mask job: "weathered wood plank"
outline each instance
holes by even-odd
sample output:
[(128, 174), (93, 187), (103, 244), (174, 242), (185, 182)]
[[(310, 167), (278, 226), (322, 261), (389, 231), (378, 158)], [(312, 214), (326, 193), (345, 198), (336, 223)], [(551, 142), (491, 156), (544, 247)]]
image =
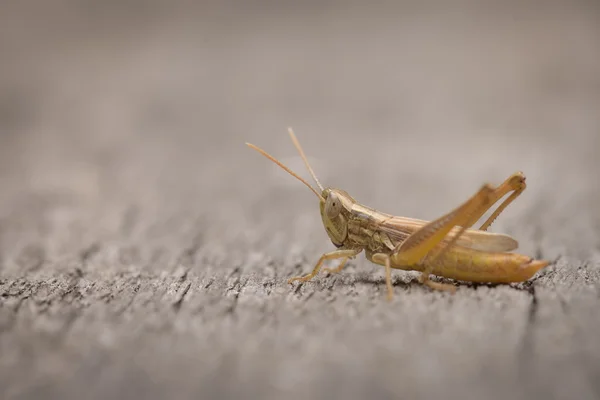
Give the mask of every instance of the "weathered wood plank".
[[(600, 207), (599, 159), (600, 97), (600, 11), (594, 3), (558, 2), (544, 7), (518, 1), (463, 9), (463, 13), (447, 13), (441, 1), (437, 9), (396, 3), (379, 8), (330, 2), (292, 8), (244, 4), (244, 13), (234, 13), (220, 5), (144, 5), (145, 13), (130, 13), (106, 2), (105, 24), (66, 3), (55, 2), (50, 13), (43, 4), (1, 7), (0, 32), (4, 70), (0, 72), (0, 398), (347, 398), (425, 398), (498, 399), (563, 398), (592, 399), (600, 397)], [(528, 176), (528, 190), (492, 227), (520, 240), (520, 252), (556, 261), (529, 283), (509, 286), (463, 285), (454, 296), (422, 288), (410, 273), (394, 272), (395, 302), (386, 304), (383, 271), (359, 257), (337, 276), (321, 275), (308, 284), (289, 287), (287, 278), (307, 272), (330, 245), (320, 223), (314, 197), (303, 187), (242, 146), (246, 140), (261, 145), (306, 176), (284, 130), (293, 125), (323, 182), (347, 189), (359, 200), (388, 212), (433, 219), (463, 201), (485, 180), (498, 182), (519, 168)], [(8, 20), (26, 20), (27, 35)]]

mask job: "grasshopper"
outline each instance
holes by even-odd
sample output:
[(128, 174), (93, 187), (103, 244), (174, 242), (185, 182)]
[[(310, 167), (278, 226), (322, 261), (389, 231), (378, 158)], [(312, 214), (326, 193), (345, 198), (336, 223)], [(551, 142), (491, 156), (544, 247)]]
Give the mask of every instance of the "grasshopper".
[[(340, 264), (335, 268), (323, 268), (327, 273), (340, 273), (349, 259), (353, 259), (364, 250), (367, 260), (385, 267), (387, 299), (393, 300), (391, 269), (421, 272), (418, 282), (432, 289), (455, 292), (457, 286), (430, 280), (430, 274), (459, 281), (486, 283), (510, 283), (527, 281), (538, 271), (547, 266), (549, 262), (510, 252), (518, 247), (518, 242), (509, 235), (486, 232), (490, 226), (502, 211), (526, 189), (525, 176), (517, 171), (496, 188), (486, 183), (470, 198), (454, 210), (432, 221), (426, 221), (383, 213), (361, 204), (343, 190), (323, 187), (311, 167), (293, 131), (289, 128), (289, 135), (314, 180), (321, 191), (320, 193), (306, 181), (265, 151), (255, 145), (245, 143), (251, 148), (257, 151), (307, 186), (318, 198), (322, 221), (328, 235), (336, 250), (323, 254), (309, 274), (288, 279), (288, 283), (309, 281), (318, 274), (324, 261), (340, 259)], [(508, 193), (511, 193), (478, 229), (471, 228), (492, 206)]]

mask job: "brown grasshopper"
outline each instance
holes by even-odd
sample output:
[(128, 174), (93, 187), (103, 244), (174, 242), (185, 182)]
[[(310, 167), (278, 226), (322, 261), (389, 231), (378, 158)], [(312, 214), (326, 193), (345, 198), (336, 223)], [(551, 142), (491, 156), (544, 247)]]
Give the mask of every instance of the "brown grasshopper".
[[(246, 143), (306, 185), (319, 198), (322, 221), (329, 237), (337, 249), (322, 255), (311, 272), (304, 276), (290, 278), (288, 284), (295, 281), (306, 282), (316, 276), (325, 260), (342, 259), (337, 268), (323, 268), (330, 273), (340, 273), (347, 262), (364, 250), (367, 260), (385, 267), (388, 301), (393, 298), (391, 268), (409, 271), (421, 271), (419, 282), (433, 289), (455, 292), (455, 285), (430, 280), (430, 274), (461, 281), (488, 283), (507, 283), (527, 281), (538, 271), (548, 265), (548, 261), (534, 259), (527, 256), (508, 252), (518, 247), (518, 241), (507, 235), (487, 232), (488, 228), (503, 210), (526, 189), (524, 174), (516, 172), (496, 188), (486, 183), (471, 198), (449, 213), (433, 221), (426, 221), (382, 213), (359, 203), (343, 190), (323, 187), (313, 171), (296, 137), (290, 127), (289, 134), (308, 170), (320, 189), (321, 194), (307, 182), (265, 151), (251, 144)], [(470, 228), (498, 201), (509, 192), (513, 192), (478, 229)]]

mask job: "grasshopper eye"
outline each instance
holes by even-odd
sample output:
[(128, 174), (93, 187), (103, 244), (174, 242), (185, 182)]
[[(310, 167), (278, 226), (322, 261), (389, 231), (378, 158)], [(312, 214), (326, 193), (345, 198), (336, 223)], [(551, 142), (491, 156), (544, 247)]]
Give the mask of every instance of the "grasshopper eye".
[(325, 211), (326, 215), (330, 218), (334, 218), (338, 216), (340, 213), (342, 209), (342, 205), (337, 195), (334, 192), (330, 193), (326, 201), (325, 207)]

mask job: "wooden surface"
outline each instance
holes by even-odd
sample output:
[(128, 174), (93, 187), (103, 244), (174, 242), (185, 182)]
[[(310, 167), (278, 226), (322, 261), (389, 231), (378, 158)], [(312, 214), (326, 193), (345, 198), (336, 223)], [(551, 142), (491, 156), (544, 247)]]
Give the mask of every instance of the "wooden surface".
[[(589, 399), (600, 398), (600, 11), (595, 2), (493, 2), (453, 5), (391, 2), (377, 7), (351, 3), (249, 2), (192, 5), (185, 3), (92, 3), (26, 1), (0, 6), (0, 370), (0, 399), (229, 398), (294, 399), (321, 398)], [(519, 252), (552, 260), (553, 264), (525, 285), (461, 286), (454, 296), (420, 287), (413, 273), (393, 272), (395, 300), (386, 304), (383, 270), (359, 257), (337, 276), (324, 274), (301, 286), (287, 286), (286, 278), (308, 272), (321, 254), (333, 248), (321, 226), (316, 199), (307, 189), (243, 145), (246, 140), (262, 146), (305, 177), (306, 172), (285, 132), (293, 126), (323, 183), (345, 189), (363, 203), (393, 214), (432, 219), (459, 205), (484, 182), (498, 183), (517, 169), (528, 175), (528, 190), (500, 218), (491, 230), (511, 234), (520, 241)]]

